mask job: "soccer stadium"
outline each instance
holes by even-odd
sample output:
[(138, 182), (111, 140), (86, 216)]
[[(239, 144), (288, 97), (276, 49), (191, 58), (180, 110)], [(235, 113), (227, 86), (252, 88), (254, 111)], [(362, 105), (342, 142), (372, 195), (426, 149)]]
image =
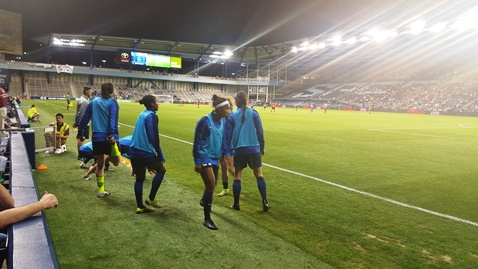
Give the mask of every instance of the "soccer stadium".
[[(478, 150), (478, 65), (474, 60), (478, 55), (478, 5), (470, 1), (382, 1), (374, 0), (352, 1), (212, 1), (179, 4), (166, 1), (138, 1), (135, 7), (125, 8), (127, 1), (60, 3), (50, 0), (45, 3), (0, 2), (0, 85), (10, 97), (0, 136), (0, 171), (2, 183), (0, 221), (6, 240), (0, 251), (3, 268), (413, 268), (478, 268)], [(138, 211), (133, 161), (124, 153), (118, 165), (109, 164), (104, 173), (104, 184), (109, 196), (101, 196), (91, 160), (79, 159), (77, 138), (84, 125), (73, 126), (85, 87), (91, 88), (90, 104), (100, 98), (105, 84), (112, 83), (118, 111), (118, 138), (130, 137), (138, 128), (137, 121), (145, 107), (139, 103), (148, 95), (156, 97), (159, 136), (166, 171), (156, 196), (161, 205), (146, 213)], [(255, 110), (262, 124), (266, 149), (261, 159), (263, 178), (267, 185), (267, 210), (259, 179), (248, 166), (243, 170), (240, 209), (236, 208), (235, 175), (228, 174), (228, 194), (219, 168), (210, 214), (218, 230), (208, 229), (203, 214), (205, 186), (193, 159), (195, 131), (200, 119), (221, 107), (213, 104), (213, 95), (234, 100), (243, 92), (247, 97), (247, 107)], [(55, 196), (59, 203), (27, 213), (26, 209), (41, 202), (46, 192)], [(70, 126), (68, 138), (52, 135), (60, 121)], [(145, 178), (143, 198), (155, 184), (155, 170)], [(7, 207), (14, 200), (15, 209)], [(84, 7), (91, 8), (90, 17)]]

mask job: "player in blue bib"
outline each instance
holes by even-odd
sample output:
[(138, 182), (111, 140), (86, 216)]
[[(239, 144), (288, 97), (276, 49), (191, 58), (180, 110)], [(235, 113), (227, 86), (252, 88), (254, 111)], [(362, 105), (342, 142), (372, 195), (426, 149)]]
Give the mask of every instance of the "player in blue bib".
[(193, 149), (193, 155), (195, 166), (194, 170), (200, 174), (205, 186), (205, 190), (200, 203), (204, 208), (204, 218), (203, 225), (209, 229), (216, 230), (218, 229), (214, 222), (212, 221), (210, 216), (214, 190), (218, 176), (218, 166), (219, 160), (223, 155), (223, 150), (222, 146), (224, 131), (224, 118), (230, 114), (230, 103), (224, 98), (214, 95), (212, 99), (213, 103), (214, 109), (211, 113), (204, 116), (197, 122), (195, 130)]

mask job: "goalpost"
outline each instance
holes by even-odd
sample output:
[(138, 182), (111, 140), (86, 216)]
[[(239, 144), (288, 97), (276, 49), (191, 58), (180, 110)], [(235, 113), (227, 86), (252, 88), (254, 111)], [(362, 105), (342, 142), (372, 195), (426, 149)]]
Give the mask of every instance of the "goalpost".
[(172, 95), (152, 95), (156, 97), (156, 99), (159, 103), (168, 104), (173, 104), (174, 98)]

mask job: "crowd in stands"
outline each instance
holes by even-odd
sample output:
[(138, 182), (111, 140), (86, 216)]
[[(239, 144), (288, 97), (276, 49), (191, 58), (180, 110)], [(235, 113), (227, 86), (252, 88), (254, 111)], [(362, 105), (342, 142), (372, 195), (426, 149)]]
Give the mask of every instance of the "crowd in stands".
[(478, 83), (471, 82), (443, 83), (436, 81), (429, 81), (427, 82), (418, 82), (400, 83), (383, 85), (376, 83), (369, 84), (364, 86), (345, 90), (337, 90), (335, 94), (317, 98), (332, 103), (342, 104), (340, 106), (350, 106), (360, 108), (366, 108), (371, 107), (375, 110), (394, 110), (398, 111), (409, 110), (417, 110), (429, 112), (478, 112)]

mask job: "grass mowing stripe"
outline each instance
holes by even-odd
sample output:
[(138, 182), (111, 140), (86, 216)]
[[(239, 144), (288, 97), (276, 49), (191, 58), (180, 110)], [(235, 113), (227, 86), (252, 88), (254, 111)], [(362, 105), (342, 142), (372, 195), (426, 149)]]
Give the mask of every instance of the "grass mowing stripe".
[[(464, 223), (478, 227), (478, 223), (456, 217), (450, 215), (444, 214), (404, 203), (391, 199), (379, 196), (368, 192), (362, 191), (349, 187), (328, 181), (318, 178), (287, 169), (265, 163), (262, 165), (272, 168), (285, 172), (307, 178), (340, 188), (346, 190), (374, 198), (380, 200), (404, 207), (420, 211), (429, 214), (452, 220)], [(187, 144), (192, 145), (193, 143), (166, 135), (160, 134), (161, 136)], [(133, 128), (135, 127), (130, 125), (119, 123), (122, 125)], [(378, 129), (369, 129), (371, 130), (378, 131)], [(425, 136), (430, 136), (428, 135), (422, 135)], [(466, 139), (460, 139), (463, 140), (468, 140)], [(471, 141), (476, 141), (475, 139)]]
[(446, 139), (464, 141), (468, 141), (477, 142), (478, 140), (474, 139), (459, 138), (455, 137), (441, 136), (424, 134), (410, 133), (393, 131), (389, 131), (377, 129), (369, 129), (370, 131), (374, 131), (378, 132), (387, 133), (399, 134), (415, 136), (429, 137), (436, 138), (442, 138)]

